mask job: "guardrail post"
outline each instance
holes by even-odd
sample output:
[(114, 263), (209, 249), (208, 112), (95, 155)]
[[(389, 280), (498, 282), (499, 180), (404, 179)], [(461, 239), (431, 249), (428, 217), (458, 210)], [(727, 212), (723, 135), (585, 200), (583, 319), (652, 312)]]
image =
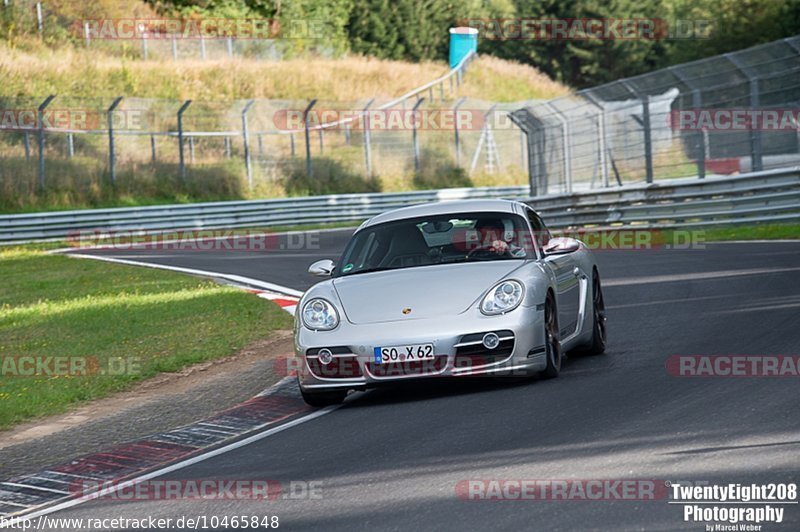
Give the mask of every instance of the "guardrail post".
[(193, 100), (186, 100), (178, 111), (177, 115), (178, 127), (179, 158), (179, 173), (181, 182), (184, 182), (186, 178), (186, 174), (184, 152), (183, 118), (184, 113)]
[(36, 7), (37, 21), (38, 31), (40, 35), (40, 37), (43, 33), (43, 19), (42, 6), (41, 2), (37, 2)]
[[(537, 195), (538, 191), (537, 183), (535, 177), (534, 164), (531, 150), (528, 148), (527, 167), (529, 178), (529, 193), (531, 197), (535, 197)], [(530, 141), (529, 137), (530, 133), (523, 123), (518, 117), (511, 113), (507, 114), (512, 122), (518, 127), (525, 138), (527, 144), (529, 145)], [(522, 168), (526, 168), (524, 164)]]
[(294, 157), (296, 156), (296, 149), (295, 138), (293, 133), (291, 133), (290, 136), (290, 142), (291, 156)]
[(643, 112), (642, 123), (644, 130), (645, 167), (646, 169), (646, 183), (653, 183), (653, 157), (652, 150), (651, 127), (650, 111), (649, 106), (649, 96), (645, 94), (642, 97)]
[(351, 143), (350, 127), (348, 123), (346, 123), (345, 125), (344, 123), (345, 143), (348, 147)]
[(68, 156), (71, 160), (74, 156), (74, 137), (73, 133), (69, 133), (68, 136)]
[(304, 124), (306, 155), (306, 171), (308, 177), (312, 177), (313, 170), (311, 157), (310, 146), (309, 114), (310, 111), (316, 103), (317, 99), (312, 99), (303, 114)]
[(39, 159), (38, 172), (38, 182), (40, 190), (44, 190), (45, 184), (45, 169), (44, 148), (45, 144), (44, 131), (44, 124), (43, 115), (46, 108), (57, 95), (50, 95), (42, 102), (38, 108), (37, 115)]
[(233, 42), (232, 37), (229, 36), (227, 39), (227, 50), (229, 58), (233, 58)]
[[(494, 158), (496, 155), (496, 149), (489, 119), (497, 106), (495, 103), (484, 115), (483, 120), (484, 124), (481, 131), (477, 146), (474, 153), (470, 168), (469, 173), (473, 174), (477, 166), (478, 160), (485, 140), (487, 152), (486, 170), (490, 173), (494, 173)], [(499, 156), (498, 159), (498, 166), (500, 166)]]
[(255, 102), (255, 100), (249, 100), (242, 111), (242, 130), (244, 150), (244, 156), (246, 168), (246, 175), (249, 187), (251, 190), (253, 181), (252, 176), (252, 171), (251, 158), (249, 146), (249, 134), (247, 113)]
[(607, 188), (609, 185), (609, 178), (607, 158), (606, 156), (608, 149), (607, 143), (606, 122), (606, 113), (605, 106), (587, 91), (581, 94), (600, 111), (597, 116), (598, 138), (598, 155), (601, 172), (603, 187)]
[[(705, 131), (701, 129), (695, 135), (697, 142), (696, 148), (698, 151), (697, 161), (698, 179), (704, 179), (706, 171), (706, 135)], [(694, 89), (692, 92), (693, 107), (695, 111), (700, 111), (702, 104), (702, 96), (700, 90)]]
[(563, 113), (555, 107), (549, 103), (545, 103), (544, 105), (551, 109), (562, 126), (562, 136), (564, 159), (563, 167), (564, 167), (566, 191), (571, 194), (572, 190), (572, 168), (571, 141), (569, 121)]
[(139, 27), (141, 36), (142, 45), (143, 59), (148, 61), (148, 50), (147, 35), (144, 30), (144, 25), (140, 23)]
[(201, 58), (202, 60), (206, 60), (207, 57), (206, 53), (206, 49), (205, 40), (202, 35), (201, 35), (199, 39)]
[(375, 99), (370, 99), (367, 103), (363, 110), (364, 114), (364, 132), (363, 136), (364, 142), (365, 164), (368, 179), (372, 177), (371, 139), (369, 115), (369, 109), (374, 100)]
[(195, 147), (194, 136), (190, 134), (189, 137), (189, 162), (193, 165), (195, 161)]
[(228, 159), (232, 158), (231, 157), (231, 140), (229, 136), (225, 136), (224, 139), (224, 147), (225, 157)]
[(109, 158), (110, 178), (112, 186), (116, 184), (116, 163), (115, 148), (113, 130), (113, 113), (122, 100), (122, 97), (117, 97), (112, 103), (107, 112), (108, 137), (109, 139)]
[(319, 142), (320, 154), (324, 154), (324, 132), (323, 128), (319, 127), (321, 128), (318, 130)]
[(86, 48), (90, 47), (91, 38), (89, 28), (89, 23), (85, 21), (83, 26), (85, 43)]
[(455, 163), (457, 167), (461, 167), (461, 150), (460, 143), (459, 120), (459, 107), (465, 102), (465, 98), (460, 98), (455, 104), (453, 108), (454, 112), (454, 137), (455, 159)]
[[(757, 111), (760, 104), (760, 99), (758, 82), (758, 78), (751, 68), (740, 60), (736, 54), (727, 53), (723, 56), (730, 61), (736, 68), (746, 76), (749, 81), (750, 89), (750, 102), (751, 110)], [(761, 133), (759, 129), (750, 124), (751, 164), (751, 171), (761, 171), (763, 167), (761, 137)]]
[(150, 135), (151, 158), (151, 163), (156, 163), (157, 159), (156, 143), (154, 135)]
[[(750, 129), (751, 152), (752, 166), (752, 171), (759, 171), (763, 170), (763, 165), (761, 135), (760, 129), (751, 124)], [(754, 78), (750, 80), (750, 89), (751, 109), (758, 110), (760, 105), (759, 89), (758, 80)]]
[(424, 97), (418, 99), (412, 110), (412, 140), (414, 156), (415, 172), (419, 173), (421, 164), (420, 157), (420, 152), (418, 138), (416, 113), (420, 105), (424, 102), (425, 98)]
[(30, 142), (29, 133), (30, 132), (26, 131), (24, 133), (23, 140), (25, 152), (25, 155), (26, 161), (30, 161)]

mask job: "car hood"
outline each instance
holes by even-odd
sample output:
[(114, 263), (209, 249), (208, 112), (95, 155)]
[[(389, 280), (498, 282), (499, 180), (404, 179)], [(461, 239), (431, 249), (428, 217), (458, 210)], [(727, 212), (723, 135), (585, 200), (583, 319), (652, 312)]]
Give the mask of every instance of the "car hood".
[[(521, 260), (498, 260), (481, 262), (426, 266), (344, 276), (333, 280), (333, 285), (343, 306), (344, 312), (350, 322), (356, 324), (364, 324), (462, 314), (486, 291), (522, 265)], [(404, 309), (412, 309), (406, 315)]]

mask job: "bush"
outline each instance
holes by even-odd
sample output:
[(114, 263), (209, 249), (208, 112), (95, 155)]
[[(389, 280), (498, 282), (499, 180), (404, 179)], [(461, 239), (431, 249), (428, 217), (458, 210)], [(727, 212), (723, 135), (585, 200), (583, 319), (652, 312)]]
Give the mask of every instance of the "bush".
[(308, 178), (305, 159), (297, 159), (292, 165), (284, 185), (287, 195), (293, 196), (380, 192), (382, 186), (377, 178), (367, 178), (354, 170), (344, 162), (327, 157), (312, 157), (312, 177)]
[(35, 157), (28, 161), (21, 157), (4, 157), (0, 170), (0, 212), (12, 212), (80, 208), (93, 208), (126, 205), (133, 206), (150, 204), (232, 200), (242, 199), (247, 196), (241, 165), (233, 162), (187, 166), (186, 180), (182, 183), (178, 176), (178, 165), (174, 163), (139, 163), (119, 164), (117, 171), (117, 183), (115, 187), (110, 185), (106, 161), (77, 156), (73, 159), (50, 158), (46, 161), (45, 190), (39, 192), (37, 184), (37, 163)]
[(414, 188), (419, 190), (448, 188), (469, 187), (473, 186), (471, 180), (464, 169), (450, 162), (448, 155), (432, 150), (424, 150), (421, 155), (420, 166), (420, 171), (415, 173), (412, 181)]

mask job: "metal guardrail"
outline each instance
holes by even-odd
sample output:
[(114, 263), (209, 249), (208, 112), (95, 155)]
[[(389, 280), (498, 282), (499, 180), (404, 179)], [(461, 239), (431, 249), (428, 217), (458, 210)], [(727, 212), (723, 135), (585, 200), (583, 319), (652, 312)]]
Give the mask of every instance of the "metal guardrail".
[(82, 231), (112, 232), (129, 231), (162, 231), (285, 226), (362, 220), (390, 209), (433, 201), (488, 198), (522, 198), (541, 213), (548, 226), (555, 228), (580, 227), (637, 227), (670, 228), (746, 223), (800, 221), (800, 166), (728, 177), (709, 177), (705, 179), (679, 179), (653, 184), (641, 184), (577, 193), (529, 198), (527, 186), (448, 189), (399, 193), (373, 193), (144, 207), (6, 215), (0, 216), (0, 243), (61, 239)]
[(461, 199), (504, 198), (523, 198), (529, 196), (528, 186), (507, 187), (461, 188), (397, 193), (366, 193), (265, 200), (255, 200), (128, 208), (122, 208), (9, 215), (0, 215), (0, 243), (6, 243), (60, 239), (84, 231), (114, 232), (127, 231), (161, 231), (263, 227), (342, 222), (362, 220), (391, 209), (427, 202)]
[(758, 172), (731, 177), (708, 177), (704, 179), (678, 179), (651, 184), (637, 184), (583, 193), (542, 196), (527, 200), (528, 204), (538, 210), (549, 227), (558, 228), (594, 226), (601, 227), (631, 227), (670, 228), (751, 223), (795, 221), (800, 220), (800, 166), (782, 169)]

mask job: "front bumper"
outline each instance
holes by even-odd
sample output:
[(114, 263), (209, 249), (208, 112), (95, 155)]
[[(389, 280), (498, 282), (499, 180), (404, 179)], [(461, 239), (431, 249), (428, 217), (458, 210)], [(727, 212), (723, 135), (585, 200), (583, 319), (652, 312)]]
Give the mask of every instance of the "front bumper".
[[(411, 319), (380, 323), (354, 325), (344, 320), (334, 331), (314, 332), (296, 324), (295, 339), (295, 352), (300, 386), (305, 390), (364, 389), (385, 383), (416, 379), (497, 375), (525, 375), (542, 370), (546, 367), (543, 310), (537, 307), (520, 307), (505, 315), (485, 316), (474, 309), (461, 315), (445, 318)], [(374, 347), (419, 344), (433, 344), (435, 357), (432, 361), (404, 362), (385, 364), (375, 364)], [(502, 339), (497, 349), (489, 350), (481, 345), (482, 335), (494, 331)], [(333, 352), (333, 361), (324, 366), (316, 355), (323, 347)]]

